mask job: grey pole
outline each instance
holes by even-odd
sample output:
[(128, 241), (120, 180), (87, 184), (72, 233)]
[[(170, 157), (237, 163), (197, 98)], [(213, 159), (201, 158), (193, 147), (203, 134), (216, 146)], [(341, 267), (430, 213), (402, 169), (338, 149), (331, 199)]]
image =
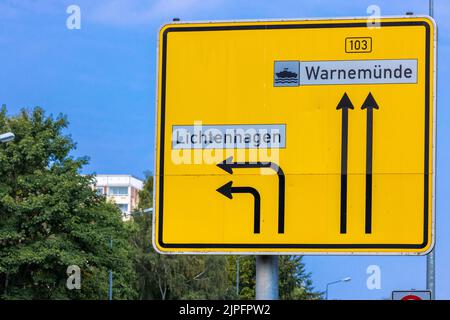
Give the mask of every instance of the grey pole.
[(238, 298), (239, 296), (239, 288), (240, 272), (240, 260), (239, 262), (240, 257), (238, 256), (237, 255), (236, 262), (237, 266), (236, 277), (236, 294)]
[(260, 255), (256, 257), (256, 300), (278, 300), (279, 296), (278, 279), (278, 256)]
[[(109, 270), (109, 293), (108, 291), (109, 300), (112, 300), (112, 296), (113, 282), (113, 277), (112, 270)], [(109, 246), (112, 251), (112, 248), (113, 242), (111, 237), (110, 240)]]
[(325, 299), (325, 300), (329, 300), (328, 299), (329, 286), (336, 283), (340, 282), (340, 280), (338, 281), (336, 281), (329, 283), (326, 284)]
[(427, 256), (427, 275), (426, 273), (427, 279), (427, 290), (431, 290), (431, 299), (435, 301), (435, 255), (434, 248)]
[[(427, 256), (426, 269), (427, 267), (426, 274), (426, 282), (427, 290), (431, 290), (431, 299), (435, 301), (435, 249), (433, 248)], [(434, 11), (434, 9), (433, 0), (429, 0), (429, 16), (433, 17)], [(435, 237), (436, 239), (436, 235), (434, 235)]]

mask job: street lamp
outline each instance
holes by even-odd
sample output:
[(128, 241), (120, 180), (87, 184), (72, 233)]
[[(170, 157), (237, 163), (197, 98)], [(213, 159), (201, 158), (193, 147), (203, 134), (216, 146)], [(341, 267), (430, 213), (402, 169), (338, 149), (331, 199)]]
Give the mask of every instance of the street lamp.
[(4, 143), (12, 141), (16, 138), (15, 137), (14, 133), (10, 132), (6, 132), (8, 133), (0, 134), (0, 143)]
[[(109, 271), (109, 284), (108, 295), (110, 302), (113, 298), (113, 273), (111, 268)], [(112, 254), (113, 241), (111, 236), (110, 238), (109, 245), (110, 251)]]
[(237, 256), (236, 259), (236, 294), (238, 298), (239, 296), (239, 290), (240, 274), (240, 256)]
[(348, 277), (335, 281), (328, 283), (327, 283), (326, 287), (325, 300), (328, 300), (328, 290), (329, 286), (335, 284), (343, 282), (347, 282), (351, 281), (351, 277)]

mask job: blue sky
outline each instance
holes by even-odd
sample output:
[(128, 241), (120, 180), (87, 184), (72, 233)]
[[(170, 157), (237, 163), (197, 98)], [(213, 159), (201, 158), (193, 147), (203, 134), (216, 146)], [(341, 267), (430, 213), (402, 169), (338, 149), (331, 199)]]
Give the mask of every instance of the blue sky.
[[(75, 156), (88, 155), (91, 160), (84, 172), (111, 173), (127, 173), (142, 177), (144, 172), (153, 169), (156, 35), (160, 25), (178, 16), (183, 20), (208, 20), (364, 16), (369, 5), (375, 4), (381, 7), (381, 15), (398, 15), (410, 11), (419, 14), (428, 14), (428, 0), (361, 0), (357, 1), (347, 0), (336, 1), (326, 0), (307, 1), (299, 0), (109, 0), (0, 0), (0, 103), (5, 103), (11, 115), (24, 107), (41, 106), (55, 115), (61, 112), (67, 115), (71, 123), (69, 132), (78, 144)], [(330, 299), (387, 299), (394, 289), (425, 289), (425, 257), (338, 256), (306, 256), (305, 261), (318, 291), (324, 289), (327, 282), (349, 276), (353, 281), (332, 286), (329, 295)], [(437, 299), (450, 299), (450, 234), (446, 230), (450, 228), (450, 199), (445, 195), (450, 186), (450, 145), (449, 112), (450, 92), (446, 89), (450, 76), (450, 5), (447, 0), (435, 0), (435, 17), (439, 32), (438, 55), (438, 127), (437, 226), (437, 284)], [(81, 30), (67, 30), (66, 25), (66, 9), (71, 3), (81, 7)], [(378, 265), (381, 269), (381, 290), (369, 290), (366, 286), (368, 265)]]

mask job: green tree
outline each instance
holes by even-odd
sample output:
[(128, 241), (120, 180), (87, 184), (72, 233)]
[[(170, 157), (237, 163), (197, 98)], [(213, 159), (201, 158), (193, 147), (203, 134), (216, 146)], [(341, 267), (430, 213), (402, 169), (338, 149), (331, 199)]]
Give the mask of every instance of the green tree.
[(136, 272), (138, 276), (136, 287), (139, 292), (140, 299), (223, 299), (232, 298), (234, 293), (228, 274), (226, 257), (222, 256), (176, 255), (162, 255), (154, 251), (151, 240), (152, 214), (143, 212), (145, 208), (152, 208), (153, 180), (151, 175), (147, 174), (143, 189), (140, 193), (139, 209), (133, 213), (134, 227), (136, 231), (130, 239), (137, 252), (134, 258)]
[(279, 259), (280, 270), (279, 268), (280, 290), (280, 299), (287, 300), (314, 300), (321, 299), (322, 293), (314, 291), (314, 289), (311, 278), (311, 274), (306, 272), (305, 265), (302, 260), (302, 256), (280, 256)]
[[(0, 132), (13, 131), (16, 137), (15, 141), (0, 145), (0, 299), (106, 299), (108, 287), (108, 269), (114, 270), (114, 297), (118, 299), (136, 298), (136, 292), (132, 285), (135, 280), (135, 274), (130, 253), (129, 235), (132, 230), (121, 221), (120, 211), (92, 190), (93, 177), (81, 175), (80, 171), (87, 162), (86, 158), (75, 159), (69, 155), (76, 146), (69, 136), (62, 134), (69, 124), (65, 116), (54, 117), (45, 115), (43, 109), (37, 107), (30, 111), (23, 110), (16, 116), (9, 117), (5, 106), (0, 110)], [(81, 290), (67, 290), (66, 285), (67, 276), (66, 271), (69, 265), (78, 265), (81, 270)], [(114, 242), (113, 250), (108, 249), (110, 237)]]

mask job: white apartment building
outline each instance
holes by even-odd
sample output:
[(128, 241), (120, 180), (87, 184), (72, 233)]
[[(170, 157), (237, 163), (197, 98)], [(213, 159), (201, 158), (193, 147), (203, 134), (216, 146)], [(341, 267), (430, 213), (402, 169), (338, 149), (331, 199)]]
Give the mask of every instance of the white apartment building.
[(105, 195), (107, 199), (115, 203), (119, 207), (123, 214), (125, 220), (129, 219), (132, 211), (138, 206), (139, 200), (139, 191), (143, 189), (143, 181), (130, 175), (125, 175), (115, 174), (109, 175), (103, 174), (96, 175), (96, 182), (94, 187), (97, 193)]

